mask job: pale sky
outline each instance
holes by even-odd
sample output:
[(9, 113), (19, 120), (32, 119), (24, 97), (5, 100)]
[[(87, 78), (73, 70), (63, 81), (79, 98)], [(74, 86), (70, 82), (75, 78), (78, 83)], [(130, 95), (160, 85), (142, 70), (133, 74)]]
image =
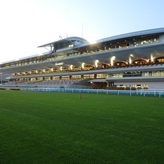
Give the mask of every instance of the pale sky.
[(164, 27), (164, 12), (163, 8), (164, 4), (164, 0), (113, 0), (45, 0), (0, 0), (0, 63), (10, 60), (37, 54), (47, 50), (37, 48), (37, 46), (58, 40), (60, 35), (64, 38), (67, 36), (77, 36), (82, 37), (82, 24), (83, 26), (83, 37), (89, 41), (95, 40), (120, 34), (137, 31)]

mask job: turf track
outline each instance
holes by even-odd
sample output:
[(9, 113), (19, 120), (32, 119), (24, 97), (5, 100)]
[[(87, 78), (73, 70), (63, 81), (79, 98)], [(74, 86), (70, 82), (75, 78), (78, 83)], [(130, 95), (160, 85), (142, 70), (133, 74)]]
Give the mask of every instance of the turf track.
[(8, 91), (0, 91), (0, 164), (17, 163), (57, 163), (55, 164), (64, 163), (124, 163), (128, 164), (137, 163), (148, 164), (155, 163), (160, 164), (164, 163), (164, 99), (156, 97), (129, 96), (123, 95), (122, 96), (101, 94), (87, 94), (82, 93), (82, 99), (79, 99), (79, 93), (45, 92)]

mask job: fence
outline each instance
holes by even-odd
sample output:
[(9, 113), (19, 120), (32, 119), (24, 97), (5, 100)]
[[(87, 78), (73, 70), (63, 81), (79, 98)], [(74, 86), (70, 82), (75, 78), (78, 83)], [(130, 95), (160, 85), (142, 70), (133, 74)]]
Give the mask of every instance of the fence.
[(164, 90), (157, 89), (155, 90), (146, 90), (142, 89), (133, 91), (133, 90), (105, 90), (88, 89), (83, 89), (67, 88), (21, 88), (22, 91), (35, 91), (52, 92), (63, 92), (80, 93), (88, 93), (88, 94), (90, 93), (103, 94), (101, 93), (105, 94), (109, 94), (111, 93), (119, 95), (122, 94), (129, 94), (130, 96), (135, 95), (141, 95), (145, 96), (148, 95), (152, 95), (161, 97), (161, 95), (164, 95)]

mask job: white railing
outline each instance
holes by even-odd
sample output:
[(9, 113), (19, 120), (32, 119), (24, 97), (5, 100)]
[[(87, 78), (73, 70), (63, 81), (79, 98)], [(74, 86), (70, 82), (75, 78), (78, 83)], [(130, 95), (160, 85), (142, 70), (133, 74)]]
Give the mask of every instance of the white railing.
[(142, 96), (150, 95), (157, 96), (161, 97), (161, 95), (164, 95), (164, 89), (148, 90), (141, 89), (139, 90), (107, 90), (91, 89), (83, 89), (67, 88), (21, 88), (22, 91), (36, 91), (53, 92), (70, 92), (75, 93), (79, 92), (80, 93), (84, 92), (89, 94), (90, 93), (102, 94), (101, 93), (107, 94), (114, 93), (118, 95), (123, 94), (129, 94), (130, 96), (137, 95), (144, 95)]

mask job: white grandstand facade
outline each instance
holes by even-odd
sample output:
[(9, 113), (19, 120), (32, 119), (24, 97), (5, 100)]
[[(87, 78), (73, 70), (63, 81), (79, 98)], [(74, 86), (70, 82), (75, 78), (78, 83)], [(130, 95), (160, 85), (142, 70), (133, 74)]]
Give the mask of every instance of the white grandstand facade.
[(138, 88), (139, 89), (143, 88), (148, 89), (164, 89), (164, 28), (157, 28), (159, 29), (154, 29), (130, 33), (119, 35), (98, 40), (93, 44), (91, 44), (85, 39), (78, 37), (70, 37), (39, 46), (49, 49), (49, 51), (40, 55), (36, 55), (22, 58), (16, 61), (10, 61), (0, 64), (0, 75), (9, 74), (11, 75), (4, 78), (6, 79), (0, 82), (6, 86), (33, 86), (37, 87), (41, 86), (64, 87), (87, 87), (99, 89), (134, 89)]

